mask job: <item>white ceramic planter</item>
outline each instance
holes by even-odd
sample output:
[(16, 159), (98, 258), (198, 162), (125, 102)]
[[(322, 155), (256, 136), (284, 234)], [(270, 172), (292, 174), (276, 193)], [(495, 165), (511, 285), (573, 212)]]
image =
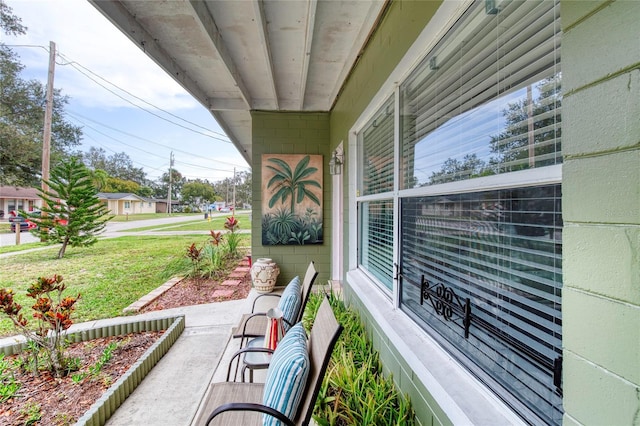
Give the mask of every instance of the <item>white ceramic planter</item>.
[(258, 258), (253, 264), (251, 268), (251, 276), (253, 285), (258, 293), (269, 293), (274, 289), (280, 270), (277, 264), (271, 258)]

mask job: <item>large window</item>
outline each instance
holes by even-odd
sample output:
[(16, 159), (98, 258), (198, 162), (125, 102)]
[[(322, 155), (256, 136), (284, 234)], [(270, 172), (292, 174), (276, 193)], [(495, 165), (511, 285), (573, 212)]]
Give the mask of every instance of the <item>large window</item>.
[(392, 291), (393, 237), (394, 217), (393, 210), (394, 168), (394, 129), (393, 98), (387, 101), (359, 134), (360, 182), (358, 193), (360, 202), (358, 204), (360, 225), (359, 230), (359, 264), (366, 271), (382, 286)]
[[(357, 203), (359, 215), (358, 267), (397, 296), (400, 308), (526, 420), (532, 423), (560, 424), (562, 420), (561, 382), (562, 350), (561, 321), (562, 253), (561, 175), (561, 90), (559, 2), (555, 1), (509, 1), (492, 3), (480, 1), (474, 3), (395, 91), (395, 96), (382, 106), (358, 133), (359, 159)], [(400, 110), (393, 110), (394, 99)]]
[(436, 332), (435, 337), (456, 352), (458, 358), (481, 377), (508, 393), (500, 392), (507, 402), (516, 405), (524, 402), (548, 423), (558, 423), (562, 418), (558, 364), (561, 356), (561, 294), (562, 270), (560, 184), (439, 196), (403, 198), (401, 204), (401, 301), (403, 309), (423, 325)]

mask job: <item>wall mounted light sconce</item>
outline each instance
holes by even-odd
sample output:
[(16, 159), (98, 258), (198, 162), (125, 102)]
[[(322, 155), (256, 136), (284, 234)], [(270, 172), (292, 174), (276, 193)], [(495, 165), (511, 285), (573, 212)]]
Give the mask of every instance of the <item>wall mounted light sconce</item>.
[(434, 56), (430, 58), (429, 63), (429, 69), (435, 71), (439, 69), (439, 67), (437, 63), (437, 58), (438, 57)]
[(496, 1), (494, 0), (485, 0), (485, 10), (486, 14), (490, 14), (494, 15), (498, 14), (499, 10), (497, 6), (496, 5)]
[(343, 161), (343, 155), (341, 151), (339, 154), (338, 150), (333, 150), (331, 158), (329, 162), (329, 173), (332, 175), (337, 175), (341, 174)]

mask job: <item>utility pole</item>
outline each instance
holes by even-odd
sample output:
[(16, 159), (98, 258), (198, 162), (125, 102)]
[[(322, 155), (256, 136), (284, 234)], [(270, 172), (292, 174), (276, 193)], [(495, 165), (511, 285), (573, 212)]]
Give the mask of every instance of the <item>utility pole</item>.
[(49, 180), (50, 173), (50, 155), (51, 133), (53, 106), (53, 87), (55, 67), (56, 46), (54, 42), (50, 41), (50, 47), (49, 64), (47, 85), (46, 92), (46, 100), (44, 120), (43, 145), (42, 152), (42, 191), (44, 192), (48, 191), (49, 187), (45, 182), (45, 180)]
[(234, 166), (233, 181), (233, 207), (232, 216), (235, 216), (236, 202), (236, 169)]
[[(53, 86), (54, 80), (55, 66), (56, 46), (54, 42), (50, 40), (50, 49), (48, 75), (46, 93), (46, 99), (44, 119), (43, 141), (42, 152), (42, 169), (41, 173), (42, 177), (41, 186), (42, 193), (48, 192), (49, 186), (46, 182), (50, 177), (50, 156), (51, 134), (53, 107), (53, 98), (54, 90)], [(40, 217), (45, 218), (48, 214), (42, 209)], [(17, 223), (17, 233), (20, 234), (20, 223)], [(45, 241), (44, 236), (41, 236), (41, 242)], [(19, 243), (18, 236), (15, 244)]]
[(167, 210), (167, 214), (171, 215), (172, 183), (172, 170), (174, 163), (174, 156), (172, 151), (171, 150), (170, 157), (169, 179), (168, 192), (168, 199)]

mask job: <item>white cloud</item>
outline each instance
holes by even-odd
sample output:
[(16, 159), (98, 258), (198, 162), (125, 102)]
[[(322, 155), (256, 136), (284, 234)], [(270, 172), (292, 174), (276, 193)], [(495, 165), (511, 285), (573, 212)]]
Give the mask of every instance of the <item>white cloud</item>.
[[(174, 111), (197, 106), (197, 102), (173, 80), (86, 0), (8, 0), (7, 3), (28, 28), (26, 36), (5, 38), (6, 44), (23, 44), (49, 47), (49, 41), (55, 41), (58, 52), (66, 58), (79, 64), (125, 90), (163, 109)], [(56, 66), (55, 86), (81, 104), (90, 107), (131, 107), (131, 105), (89, 79), (69, 65), (61, 65), (60, 57)], [(48, 54), (44, 49), (16, 48), (24, 65), (39, 74), (39, 79), (45, 80), (48, 63)], [(113, 91), (118, 90), (81, 68), (82, 71)], [(124, 92), (119, 94), (130, 99)]]

